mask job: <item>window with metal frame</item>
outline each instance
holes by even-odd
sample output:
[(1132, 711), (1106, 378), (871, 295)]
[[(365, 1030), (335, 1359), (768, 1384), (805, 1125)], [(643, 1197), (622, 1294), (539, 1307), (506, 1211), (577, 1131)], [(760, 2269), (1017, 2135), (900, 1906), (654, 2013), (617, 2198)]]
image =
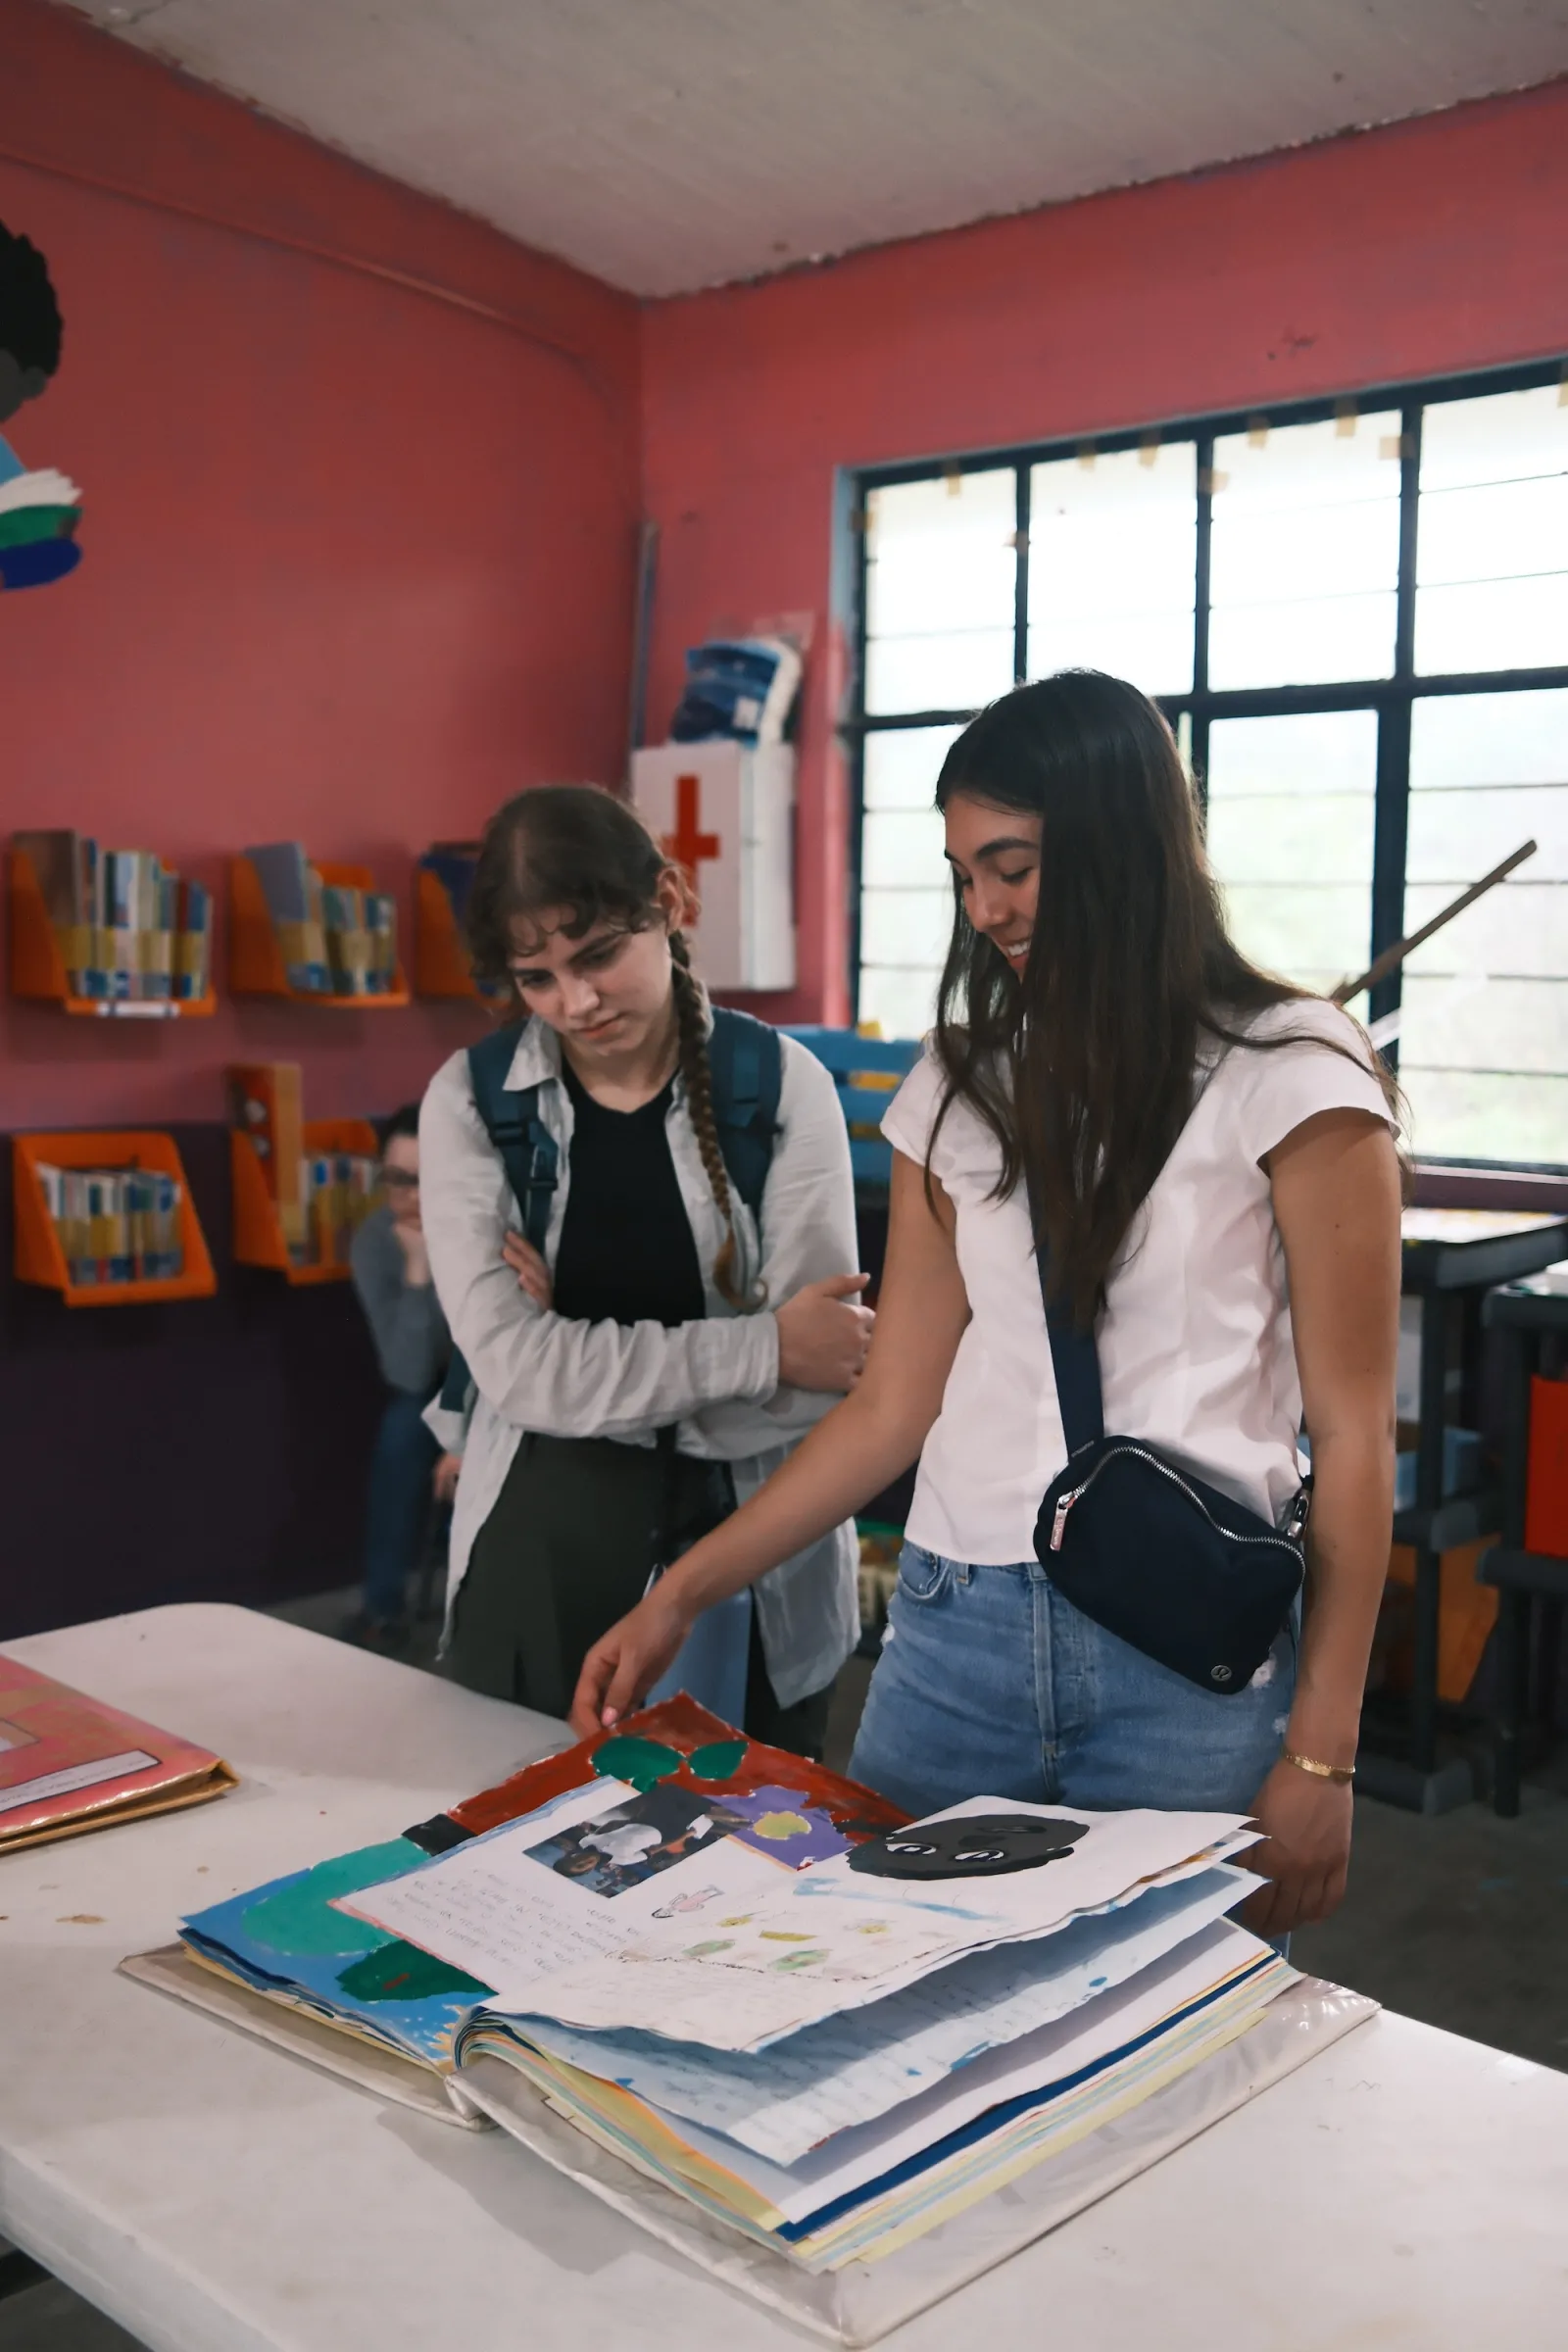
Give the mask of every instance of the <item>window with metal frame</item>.
[(861, 471), (854, 501), (860, 547), (856, 705), (846, 722), (856, 769), (852, 958), (858, 1017), (904, 1037), (928, 1027), (955, 908), (932, 794), (944, 752), (973, 712), (1022, 679), (1086, 665), (1127, 677), (1156, 699), (1176, 728), (1202, 799), (1210, 853), (1238, 942), (1253, 959), (1313, 989), (1329, 991), (1531, 837), (1536, 857), (1354, 1006), (1398, 1065), (1421, 1156), (1491, 1165), (1568, 1166), (1568, 364), (1552, 364), (961, 459)]

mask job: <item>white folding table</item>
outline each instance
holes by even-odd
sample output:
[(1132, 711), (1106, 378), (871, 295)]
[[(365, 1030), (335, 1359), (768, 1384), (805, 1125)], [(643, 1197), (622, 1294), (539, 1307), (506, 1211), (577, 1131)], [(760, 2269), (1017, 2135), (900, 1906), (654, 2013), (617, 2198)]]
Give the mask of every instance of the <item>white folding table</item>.
[[(156, 1609), (14, 1642), (11, 1655), (221, 1752), (244, 1778), (236, 1793), (202, 1807), (0, 1857), (0, 2230), (159, 2352), (579, 2352), (588, 2343), (646, 2352), (782, 2352), (808, 2339), (680, 2260), (499, 2133), (466, 2133), (368, 2096), (115, 1974), (120, 1956), (169, 1940), (182, 1912), (416, 1822), (564, 1740), (563, 1726), (252, 1612), (201, 1604)], [(946, 2352), (956, 2343), (1069, 2352), (1558, 2352), (1568, 2341), (1568, 2077), (1385, 2013), (1036, 2245), (885, 2339), (894, 2352)]]

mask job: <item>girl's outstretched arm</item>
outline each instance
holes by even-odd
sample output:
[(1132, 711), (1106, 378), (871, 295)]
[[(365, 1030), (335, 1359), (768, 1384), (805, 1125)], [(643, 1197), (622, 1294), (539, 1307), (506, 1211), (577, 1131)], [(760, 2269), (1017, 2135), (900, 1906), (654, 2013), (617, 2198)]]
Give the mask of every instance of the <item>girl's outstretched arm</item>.
[(591, 1737), (634, 1705), (671, 1663), (697, 1616), (822, 1537), (881, 1491), (915, 1459), (940, 1409), (946, 1383), (970, 1311), (956, 1253), (952, 1202), (933, 1180), (933, 1202), (927, 1202), (924, 1170), (897, 1150), (894, 1155), (887, 1255), (868, 1361), (857, 1387), (815, 1429), (757, 1494), (672, 1567), (639, 1605), (596, 1642), (584, 1661), (569, 1719), (579, 1737)]

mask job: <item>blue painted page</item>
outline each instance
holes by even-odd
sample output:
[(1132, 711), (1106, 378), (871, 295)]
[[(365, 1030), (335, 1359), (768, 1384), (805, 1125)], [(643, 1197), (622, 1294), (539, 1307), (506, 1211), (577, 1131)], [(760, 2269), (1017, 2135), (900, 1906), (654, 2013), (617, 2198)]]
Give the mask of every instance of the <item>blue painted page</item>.
[(399, 1838), (354, 1851), (285, 1877), (193, 1914), (181, 1923), (181, 1936), (194, 1950), (223, 1966), (261, 1992), (296, 1994), (312, 2009), (357, 2026), (406, 2054), (441, 2070), (451, 2069), (456, 2031), (491, 1989), (478, 1980), (382, 1930), (332, 1907), (332, 1900), (428, 1864), (430, 1854), (408, 1838)]

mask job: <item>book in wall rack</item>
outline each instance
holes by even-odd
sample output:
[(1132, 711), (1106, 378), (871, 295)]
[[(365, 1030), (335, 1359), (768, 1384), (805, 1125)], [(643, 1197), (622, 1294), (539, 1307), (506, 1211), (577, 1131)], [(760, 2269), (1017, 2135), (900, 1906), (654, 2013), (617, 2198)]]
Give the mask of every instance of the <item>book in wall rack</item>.
[[(228, 936), (229, 984), (232, 994), (275, 999), (329, 1009), (372, 1010), (407, 1006), (412, 999), (401, 958), (396, 965), (392, 988), (376, 993), (337, 993), (295, 988), (290, 983), (283, 949), (263, 883), (251, 858), (241, 854), (229, 858)], [(375, 879), (368, 866), (313, 859), (322, 884), (329, 888), (374, 893)]]
[[(291, 1286), (302, 1287), (349, 1279), (351, 1269), (347, 1257), (301, 1261), (291, 1252), (254, 1138), (236, 1128), (229, 1131), (233, 1218), (232, 1250), (235, 1262), (279, 1272)], [(376, 1130), (370, 1121), (351, 1116), (303, 1122), (303, 1140), (308, 1156), (348, 1154), (374, 1157), (380, 1150)]]
[(423, 863), (415, 869), (415, 932), (414, 962), (416, 994), (424, 999), (482, 1001), (482, 993), (473, 978), (452, 896), (441, 874)]
[(31, 856), (16, 848), (9, 853), (7, 889), (10, 938), (10, 991), (15, 998), (56, 1004), (69, 1015), (101, 1018), (159, 1020), (209, 1016), (216, 1010), (216, 996), (210, 975), (204, 992), (196, 998), (122, 999), (84, 996), (74, 990), (59, 930), (51, 919)]
[[(58, 1291), (69, 1307), (146, 1303), (212, 1297), (218, 1288), (214, 1268), (179, 1154), (172, 1136), (164, 1132), (122, 1130), (23, 1134), (13, 1139), (15, 1242), (14, 1270), (19, 1281)], [(59, 1228), (49, 1210), (40, 1171), (48, 1168), (139, 1170), (172, 1178), (177, 1183), (181, 1271), (152, 1278), (83, 1283), (74, 1279)]]

